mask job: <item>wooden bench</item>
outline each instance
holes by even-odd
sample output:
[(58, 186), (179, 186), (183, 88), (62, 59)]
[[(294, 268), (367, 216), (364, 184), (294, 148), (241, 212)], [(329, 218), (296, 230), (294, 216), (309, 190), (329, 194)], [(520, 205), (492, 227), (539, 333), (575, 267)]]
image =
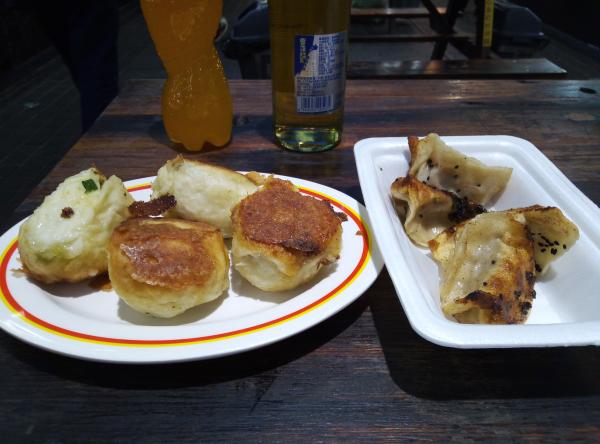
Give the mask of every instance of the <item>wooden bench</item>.
[(379, 78), (386, 79), (419, 78), (460, 79), (527, 78), (564, 78), (568, 72), (546, 59), (542, 58), (532, 58), (530, 59), (480, 59), (458, 60), (417, 60), (411, 61), (353, 62), (348, 65), (347, 77), (353, 79), (364, 79)]
[[(367, 43), (376, 42), (436, 42), (431, 58), (442, 60), (448, 43), (462, 42), (466, 44), (470, 35), (454, 32), (454, 25), (457, 17), (462, 13), (468, 0), (448, 0), (448, 8), (436, 6), (432, 0), (420, 0), (424, 7), (420, 8), (352, 8), (351, 15), (354, 22), (370, 18), (387, 19), (388, 25), (388, 33), (373, 35), (350, 35), (350, 41)], [(433, 32), (419, 36), (400, 34), (392, 34), (392, 21), (396, 18), (428, 18)]]
[(349, 40), (352, 42), (372, 43), (381, 42), (430, 42), (468, 40), (472, 36), (465, 33), (430, 33), (424, 34), (420, 33), (418, 34), (374, 34), (354, 35), (350, 35)]
[[(399, 18), (403, 19), (418, 18), (428, 18), (430, 14), (426, 8), (352, 8), (351, 13), (351, 19), (376, 18), (381, 18), (392, 19)], [(442, 7), (438, 7), (437, 9), (440, 14), (446, 14), (446, 8)]]
[[(445, 33), (434, 32), (420, 35), (406, 34), (392, 34), (389, 32), (385, 34), (350, 35), (350, 41), (367, 43), (376, 42), (435, 42), (453, 40), (465, 40), (469, 37), (467, 34)], [(388, 19), (388, 23), (391, 24), (390, 20), (399, 18), (403, 19), (418, 18), (430, 18), (430, 11), (426, 8), (352, 8), (351, 13), (351, 17), (353, 21), (357, 21), (367, 19)], [(446, 13), (446, 7), (437, 7), (436, 9), (438, 14), (442, 15)]]

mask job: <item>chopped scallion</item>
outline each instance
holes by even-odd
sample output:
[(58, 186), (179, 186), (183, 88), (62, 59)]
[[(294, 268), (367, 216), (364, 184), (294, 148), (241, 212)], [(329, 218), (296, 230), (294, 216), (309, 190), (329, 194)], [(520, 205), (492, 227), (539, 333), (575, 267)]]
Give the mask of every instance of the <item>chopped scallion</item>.
[(98, 187), (93, 179), (89, 179), (82, 181), (82, 184), (85, 189), (85, 192), (88, 193), (93, 191), (98, 190)]

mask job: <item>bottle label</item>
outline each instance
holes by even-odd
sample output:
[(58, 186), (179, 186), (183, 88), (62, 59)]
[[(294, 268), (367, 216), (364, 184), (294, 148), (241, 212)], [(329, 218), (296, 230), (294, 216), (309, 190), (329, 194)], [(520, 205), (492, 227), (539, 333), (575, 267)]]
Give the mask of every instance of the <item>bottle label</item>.
[(328, 34), (314, 35), (295, 35), (294, 53), (295, 61), (295, 83), (296, 111), (299, 113), (314, 114), (330, 112), (340, 108), (343, 102), (345, 61), (346, 57), (345, 50), (346, 32)]

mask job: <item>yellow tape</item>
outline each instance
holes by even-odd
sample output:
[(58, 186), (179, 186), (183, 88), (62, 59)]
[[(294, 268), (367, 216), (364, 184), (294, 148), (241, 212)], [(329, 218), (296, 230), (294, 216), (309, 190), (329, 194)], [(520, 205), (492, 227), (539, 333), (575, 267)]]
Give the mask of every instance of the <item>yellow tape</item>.
[(493, 29), (494, 11), (494, 0), (485, 0), (484, 12), (483, 23), (483, 31), (482, 46), (485, 48), (490, 48), (492, 44)]

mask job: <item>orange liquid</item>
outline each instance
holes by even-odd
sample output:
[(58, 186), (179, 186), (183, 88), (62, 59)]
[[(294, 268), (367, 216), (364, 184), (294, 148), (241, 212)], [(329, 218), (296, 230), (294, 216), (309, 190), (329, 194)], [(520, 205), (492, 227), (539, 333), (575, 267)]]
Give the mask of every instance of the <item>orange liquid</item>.
[(183, 144), (186, 149), (194, 151), (200, 150), (206, 142), (219, 146), (225, 145), (231, 137), (232, 121), (232, 102), (222, 64), (213, 43), (217, 30), (222, 9), (222, 0), (140, 0), (146, 22), (159, 56), (167, 72), (167, 78), (162, 95), (162, 112), (165, 129), (170, 139), (174, 142)]

